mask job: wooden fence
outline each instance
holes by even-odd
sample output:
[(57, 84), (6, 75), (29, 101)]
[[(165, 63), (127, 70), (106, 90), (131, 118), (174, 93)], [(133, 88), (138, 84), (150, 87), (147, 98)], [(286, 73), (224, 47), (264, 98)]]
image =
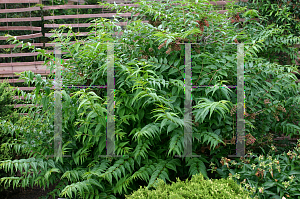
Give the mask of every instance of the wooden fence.
[[(31, 31), (31, 34), (21, 35), (12, 35), (21, 40), (28, 40), (30, 39), (35, 46), (43, 48), (53, 46), (51, 43), (43, 42), (34, 43), (34, 40), (38, 38), (48, 38), (54, 33), (49, 33), (48, 31), (63, 25), (71, 26), (73, 28), (84, 28), (89, 27), (92, 23), (70, 23), (66, 24), (48, 23), (52, 20), (67, 19), (75, 19), (100, 18), (100, 17), (107, 18), (113, 18), (117, 13), (105, 9), (101, 6), (97, 5), (83, 5), (84, 0), (68, 0), (67, 5), (46, 5), (42, 7), (43, 11), (47, 11), (77, 9), (77, 14), (73, 15), (60, 15), (35, 17), (31, 17), (31, 13), (35, 11), (40, 11), (41, 7), (36, 4), (42, 4), (48, 0), (0, 0), (0, 4), (5, 4), (5, 9), (0, 9), (0, 14), (5, 14), (6, 18), (0, 18), (0, 33), (3, 31)], [(0, 49), (9, 49), (10, 53), (0, 53), (0, 59), (4, 60), (6, 58), (11, 59), (10, 63), (5, 63), (4, 61), (0, 61), (0, 81), (1, 83), (4, 79), (2, 78), (9, 78), (8, 81), (13, 85), (24, 82), (24, 80), (17, 80), (15, 73), (30, 70), (45, 77), (51, 72), (42, 64), (45, 62), (36, 60), (37, 53), (25, 52), (13, 53), (12, 50), (16, 45), (5, 44), (0, 46)], [(210, 4), (218, 6), (219, 10), (217, 12), (222, 13), (226, 13), (226, 4), (233, 1), (218, 1), (214, 2), (210, 2)], [(111, 3), (116, 2), (117, 4), (135, 7), (139, 6), (132, 1), (120, 0), (106, 0), (106, 2)], [(78, 9), (99, 9), (100, 14), (78, 14)], [(11, 60), (17, 57), (33, 57), (35, 61), (27, 62), (14, 62)], [(7, 9), (6, 4), (18, 4), (23, 3), (29, 4), (27, 8), (21, 8)], [(18, 18), (12, 17), (7, 17), (7, 14), (12, 13), (23, 13), (25, 12), (29, 12), (29, 17)], [(29, 87), (19, 86), (18, 89), (26, 91), (32, 91), (36, 87)], [(33, 26), (32, 23), (44, 20), (44, 25), (40, 27)], [(22, 23), (24, 22), (30, 22), (30, 26), (16, 26), (15, 23)], [(125, 18), (131, 17), (131, 13), (126, 13), (119, 15)], [(28, 104), (16, 104), (15, 108), (26, 106)], [(121, 22), (118, 25), (125, 27), (128, 22)], [(0, 41), (4, 41), (8, 38), (4, 36), (0, 36)], [(80, 32), (79, 36), (83, 36), (87, 35), (87, 32)], [(243, 2), (247, 2), (249, 0), (242, 0)], [(148, 23), (148, 21), (143, 21), (143, 23)], [(15, 96), (16, 100), (20, 97)], [(300, 65), (297, 61), (296, 64)], [(234, 1), (238, 3), (238, 0)], [(36, 6), (32, 6), (33, 3)], [(240, 19), (242, 22), (244, 19)], [(283, 139), (288, 137), (282, 137)]]
[[(112, 18), (117, 14), (109, 10), (105, 10), (102, 6), (96, 5), (83, 5), (84, 0), (68, 0), (68, 4), (64, 5), (45, 5), (42, 7), (43, 11), (47, 11), (77, 9), (77, 14), (73, 15), (59, 15), (47, 16), (31, 17), (31, 12), (40, 11), (41, 7), (36, 4), (42, 4), (46, 2), (53, 2), (53, 0), (0, 0), (0, 4), (5, 5), (5, 9), (0, 9), (0, 14), (6, 14), (6, 18), (0, 18), (0, 33), (3, 31), (31, 31), (31, 34), (23, 35), (14, 35), (17, 39), (25, 41), (30, 40), (37, 47), (47, 48), (53, 46), (53, 44), (45, 42), (48, 40), (43, 40), (43, 42), (35, 43), (35, 39), (48, 38), (54, 33), (49, 33), (49, 30), (56, 28), (62, 25), (70, 26), (73, 28), (78, 28), (78, 33), (80, 28), (90, 27), (91, 23), (78, 23), (58, 24), (54, 20), (67, 19), (76, 19), (101, 18), (99, 17), (108, 18)], [(15, 86), (25, 81), (17, 79), (15, 73), (31, 70), (32, 72), (46, 76), (51, 72), (43, 65), (43, 61), (37, 60), (36, 57), (38, 53), (26, 52), (11, 52), (15, 45), (6, 44), (0, 45), (0, 49), (9, 49), (10, 52), (0, 54), (0, 59), (7, 61), (0, 61), (0, 81), (2, 82), (4, 78), (8, 78), (8, 81)], [(226, 13), (226, 4), (233, 1), (216, 1), (217, 2), (210, 2), (210, 4), (218, 6), (217, 12), (222, 13)], [(106, 2), (111, 3), (116, 2), (117, 4), (135, 7), (139, 6), (138, 4), (134, 4), (132, 0), (105, 0)], [(78, 14), (78, 9), (99, 9), (100, 14)], [(17, 3), (24, 3), (28, 4), (28, 8), (20, 8), (8, 9), (6, 8), (8, 4), (14, 4)], [(23, 13), (25, 12), (29, 12), (29, 17), (17, 18), (7, 16), (8, 13)], [(33, 61), (19, 62), (14, 62), (12, 58), (25, 58), (23, 57), (33, 58)], [(32, 26), (32, 22), (42, 21), (42, 17), (44, 22), (43, 27), (38, 27)], [(9, 25), (12, 24), (19, 23), (30, 22), (30, 26), (21, 26)], [(126, 13), (118, 15), (125, 18), (130, 17), (132, 13)], [(120, 22), (118, 25), (125, 27), (128, 22)], [(89, 32), (80, 32), (79, 36), (86, 36)], [(4, 36), (0, 36), (0, 41), (4, 41), (8, 38)], [(30, 89), (21, 85), (20, 90), (28, 90)], [(243, 2), (247, 2), (249, 0), (242, 0)], [(143, 21), (143, 23), (148, 23), (148, 21)], [(11, 59), (8, 63), (7, 59)], [(241, 18), (240, 21), (245, 20)], [(237, 0), (233, 2), (239, 2)], [(54, 23), (50, 23), (51, 20)], [(19, 49), (22, 46), (18, 46)]]
[[(105, 11), (103, 7), (98, 5), (82, 5), (85, 0), (69, 0), (67, 5), (61, 5), (43, 6), (42, 10), (57, 10), (80, 9), (102, 9), (100, 14), (87, 14), (65, 15), (43, 16), (44, 23), (45, 23), (43, 27), (38, 27), (32, 26), (32, 22), (41, 21), (43, 17), (31, 17), (31, 12), (41, 10), (40, 6), (32, 6), (32, 4), (42, 4), (46, 0), (0, 0), (0, 4), (5, 4), (5, 8), (7, 4), (23, 3), (27, 3), (29, 7), (28, 8), (0, 9), (0, 13), (6, 14), (6, 18), (0, 18), (0, 31), (8, 31), (12, 30), (16, 31), (20, 30), (21, 31), (28, 30), (32, 32), (32, 34), (24, 35), (12, 35), (21, 40), (32, 40), (33, 45), (37, 47), (48, 47), (52, 45), (44, 42), (42, 43), (34, 43), (34, 39), (39, 38), (49, 38), (53, 33), (47, 32), (53, 28), (57, 28), (62, 25), (67, 25), (73, 28), (79, 28), (88, 27), (92, 24), (89, 23), (75, 23), (63, 24), (47, 23), (51, 20), (68, 19), (97, 18), (112, 18), (117, 14), (114, 12), (104, 13)], [(0, 59), (11, 59), (10, 63), (0, 62), (0, 78), (8, 78), (9, 78), (8, 82), (13, 84), (22, 82), (22, 80), (17, 80), (15, 73), (24, 72), (22, 71), (30, 70), (45, 77), (51, 72), (44, 67), (42, 61), (35, 60), (38, 53), (25, 52), (13, 53), (11, 49), (15, 48), (15, 45), (4, 44), (6, 45), (0, 45), (0, 49), (10, 49), (10, 53), (0, 53)], [(30, 17), (18, 18), (11, 18), (7, 17), (7, 13), (19, 13), (21, 12), (29, 12)], [(131, 2), (135, 1), (117, 0), (105, 0), (109, 3), (115, 2), (122, 5), (137, 7), (138, 5)], [(227, 3), (232, 1), (218, 1), (209, 3), (219, 6), (221, 10), (217, 12), (223, 13), (227, 12), (224, 9)], [(13, 62), (12, 58), (28, 57), (33, 58), (34, 61), (30, 62)], [(30, 26), (18, 26), (8, 25), (11, 23), (17, 23), (20, 22), (30, 22)], [(131, 17), (131, 13), (125, 13), (119, 16), (126, 18)], [(84, 36), (88, 34), (88, 32), (80, 32), (79, 36)], [(4, 36), (0, 36), (0, 41), (4, 41), (8, 38)], [(121, 22), (117, 25), (126, 26), (128, 22)], [(148, 21), (143, 21), (143, 23), (148, 23)], [(42, 31), (42, 30), (44, 30), (44, 35)], [(0, 79), (1, 82), (4, 79)]]

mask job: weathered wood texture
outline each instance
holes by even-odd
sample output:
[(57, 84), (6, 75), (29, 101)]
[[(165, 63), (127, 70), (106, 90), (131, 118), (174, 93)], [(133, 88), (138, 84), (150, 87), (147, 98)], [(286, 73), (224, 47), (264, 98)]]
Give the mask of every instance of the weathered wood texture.
[(5, 27), (0, 27), (0, 31), (11, 30), (27, 30), (38, 31), (42, 31), (42, 28), (41, 27), (25, 26), (3, 26)]
[(39, 0), (0, 0), (0, 3), (4, 3), (3, 4), (5, 3), (7, 4), (16, 3), (39, 3)]
[(40, 10), (40, 7), (30, 7), (28, 8), (24, 8), (8, 9), (2, 9), (1, 8), (0, 13), (11, 13), (26, 12), (35, 11)]
[[(16, 39), (20, 40), (25, 39), (29, 39), (41, 37), (44, 35), (41, 33), (37, 33), (35, 34), (23, 35), (19, 36), (15, 36), (16, 38)], [(10, 37), (1, 36), (0, 35), (0, 40), (6, 40)]]
[[(63, 25), (73, 27), (73, 28), (76, 27), (76, 28), (79, 27), (90, 27), (91, 25), (95, 25), (95, 23), (82, 23), (80, 24), (44, 24), (44, 27), (47, 28), (58, 28)], [(127, 22), (119, 22), (121, 23), (117, 23), (116, 25), (121, 26), (127, 26)], [(142, 21), (142, 23), (149, 23), (149, 21)]]
[(18, 22), (33, 21), (41, 21), (41, 17), (31, 17), (27, 18), (4, 18), (0, 19), (0, 22)]
[[(17, 44), (9, 44), (7, 45), (0, 45), (0, 49), (3, 48), (1, 49), (6, 48), (15, 48), (16, 45)], [(31, 43), (32, 46), (41, 47), (45, 44), (42, 43)], [(16, 48), (21, 48), (22, 46), (23, 45), (18, 45)]]

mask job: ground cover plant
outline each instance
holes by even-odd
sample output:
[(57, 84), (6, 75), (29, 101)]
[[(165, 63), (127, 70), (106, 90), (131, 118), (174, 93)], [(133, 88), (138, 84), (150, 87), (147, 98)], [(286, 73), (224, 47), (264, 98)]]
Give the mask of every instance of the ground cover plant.
[(241, 157), (239, 161), (227, 159), (226, 157), (221, 160), (223, 166), (217, 169), (217, 172), (224, 178), (230, 177), (236, 179), (244, 187), (252, 192), (252, 195), (261, 198), (276, 198), (280, 199), (284, 197), (289, 198), (300, 198), (300, 191), (299, 187), (300, 173), (299, 161), (300, 157), (299, 153), (300, 141), (298, 140), (297, 146), (292, 150), (279, 154), (275, 146), (271, 146), (271, 150), (265, 155), (258, 155), (250, 153), (246, 157)]
[[(122, 36), (114, 39), (111, 35), (116, 27), (119, 32), (121, 27), (115, 25), (117, 18), (112, 22), (101, 19), (94, 21), (96, 27), (91, 27), (91, 34), (81, 41), (77, 40), (71, 28), (63, 27), (54, 32), (55, 42), (63, 44), (62, 51), (67, 52), (64, 56), (69, 61), (61, 61), (65, 69), (62, 71), (63, 85), (106, 85), (107, 71), (106, 57), (107, 45), (100, 43), (117, 41), (125, 44), (115, 46), (115, 115), (116, 129), (115, 133), (116, 155), (125, 155), (129, 157), (101, 158), (97, 155), (106, 155), (106, 116), (107, 94), (106, 90), (84, 89), (79, 90), (69, 88), (62, 91), (63, 133), (63, 154), (73, 156), (60, 159), (45, 157), (53, 154), (54, 116), (54, 93), (50, 88), (54, 83), (50, 80), (44, 80), (39, 76), (28, 70), (20, 75), (26, 82), (37, 87), (31, 95), (20, 91), (18, 95), (33, 99), (32, 103), (43, 106), (27, 108), (28, 115), (21, 118), (15, 123), (3, 119), (2, 131), (18, 137), (5, 145), (31, 158), (1, 161), (0, 167), (11, 175), (0, 179), (3, 186), (17, 186), (28, 187), (34, 184), (42, 187), (59, 181), (57, 188), (48, 195), (72, 198), (123, 198), (138, 189), (140, 185), (154, 189), (161, 178), (166, 184), (177, 179), (185, 180), (200, 172), (207, 180), (211, 175), (207, 170), (211, 161), (217, 167), (221, 167), (220, 159), (231, 154), (235, 146), (225, 144), (225, 140), (234, 139), (236, 132), (236, 89), (230, 89), (225, 85), (236, 85), (236, 45), (227, 43), (245, 42), (245, 73), (246, 133), (251, 144), (251, 136), (258, 140), (268, 135), (270, 131), (281, 131), (288, 135), (295, 136), (300, 128), (292, 122), (299, 119), (299, 84), (295, 84), (297, 67), (293, 65), (280, 65), (258, 55), (266, 38), (280, 30), (271, 25), (264, 27), (246, 18), (244, 30), (238, 27), (242, 24), (227, 19), (236, 19), (239, 12), (246, 12), (244, 8), (232, 4), (227, 15), (213, 13), (213, 7), (200, 0), (197, 4), (190, 2), (152, 2), (141, 1), (139, 8), (124, 8), (126, 12), (139, 13), (151, 22), (145, 25), (136, 19), (128, 25)], [(201, 87), (193, 90), (193, 136), (193, 155), (201, 155), (201, 158), (176, 158), (175, 155), (182, 155), (184, 150), (184, 126), (189, 124), (184, 123), (184, 58), (185, 52), (184, 45), (180, 44), (186, 42), (195, 43), (199, 41), (201, 45), (193, 45), (192, 54), (192, 72), (193, 85), (216, 85), (212, 87)], [(40, 52), (50, 69), (54, 69), (54, 55), (14, 40), (25, 48)], [(17, 169), (23, 174), (19, 177), (13, 175)], [(119, 9), (117, 5), (104, 4), (107, 6)], [(68, 30), (69, 35), (65, 37), (61, 33)], [(209, 151), (203, 151), (202, 147), (208, 147)], [(300, 39), (295, 36), (295, 43)]]

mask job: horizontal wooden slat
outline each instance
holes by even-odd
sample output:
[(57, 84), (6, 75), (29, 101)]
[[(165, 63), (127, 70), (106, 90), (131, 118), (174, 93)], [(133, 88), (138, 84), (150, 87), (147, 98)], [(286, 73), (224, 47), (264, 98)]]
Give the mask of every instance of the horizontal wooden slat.
[(97, 8), (101, 8), (104, 6), (94, 5), (56, 5), (54, 6), (45, 6), (44, 5), (43, 10), (51, 10), (66, 9), (90, 9)]
[[(57, 5), (53, 6), (45, 6), (44, 5), (43, 10), (50, 10), (67, 9), (89, 9), (104, 8), (104, 6), (94, 5)], [(120, 6), (137, 7), (141, 6), (140, 5), (136, 4), (117, 4)]]
[(138, 1), (128, 0), (104, 0), (106, 4), (107, 3), (115, 3), (113, 2), (118, 3), (131, 3), (136, 2)]
[[(11, 90), (16, 90), (18, 88), (19, 90), (23, 90), (30, 91), (35, 89), (36, 87), (15, 87)], [(55, 87), (54, 86), (49, 89), (54, 89)]]
[(41, 17), (31, 17), (27, 18), (4, 18), (0, 19), (0, 22), (18, 22), (33, 21), (41, 21)]
[[(0, 77), (19, 77), (19, 75), (16, 75), (15, 72), (17, 73), (24, 72), (22, 71), (12, 71), (14, 72), (9, 71), (11, 72), (7, 72), (3, 73), (5, 72), (0, 73)], [(43, 76), (45, 75), (49, 75), (50, 74), (50, 70), (41, 70), (36, 74), (39, 74)]]
[[(22, 100), (27, 99), (23, 96), (13, 96), (14, 99), (18, 100)], [(32, 99), (32, 97), (29, 98)]]
[[(85, 36), (89, 34), (90, 33), (91, 34), (93, 33), (87, 32), (81, 32), (76, 36)], [(53, 33), (45, 33), (45, 37), (50, 37), (55, 34)], [(69, 34), (67, 33), (62, 33), (62, 35), (66, 36)], [(76, 32), (75, 34), (77, 34)]]
[[(93, 34), (95, 33), (87, 32), (82, 32), (76, 36), (85, 36), (89, 34)], [(49, 37), (53, 35), (55, 33), (45, 33), (45, 37)], [(62, 35), (66, 36), (69, 34), (67, 33), (62, 33)], [(116, 32), (112, 35), (116, 35), (119, 33), (117, 32)], [(122, 35), (123, 33), (124, 32), (120, 32), (119, 35)]]
[(0, 63), (0, 67), (13, 66), (19, 66), (34, 65), (41, 65), (45, 62), (43, 61), (37, 61), (35, 62), (20, 62), (4, 63)]
[[(79, 24), (44, 24), (44, 27), (47, 28), (58, 28), (63, 25), (67, 26), (76, 27), (91, 27), (89, 26), (96, 24), (94, 23), (83, 23)], [(116, 25), (121, 26), (127, 26), (127, 22), (119, 22), (121, 23), (117, 23)], [(149, 23), (149, 21), (142, 21), (142, 23)]]
[(0, 74), (8, 72), (11, 72), (12, 73), (16, 71), (31, 71), (36, 73), (37, 72), (41, 70), (43, 70), (47, 69), (47, 66), (43, 65), (29, 65), (27, 66), (16, 66), (12, 67), (10, 66), (4, 67), (0, 67)]
[[(34, 106), (34, 104), (18, 104), (14, 105), (14, 108), (18, 108), (27, 106), (31, 107)], [(37, 107), (43, 107), (41, 106), (35, 105)]]
[[(14, 36), (17, 37), (15, 38), (19, 40), (22, 39), (29, 39), (34, 38), (41, 37), (44, 35), (41, 33), (37, 33), (35, 34), (24, 35), (18, 36)], [(1, 36), (0, 35), (0, 40), (6, 40), (10, 37)]]
[[(54, 47), (55, 45), (55, 43), (45, 43), (45, 47)], [(71, 42), (69, 43), (72, 44), (76, 43), (77, 42), (73, 41)], [(83, 44), (85, 42), (80, 41), (79, 43)], [(69, 59), (64, 59), (66, 61)]]
[(40, 7), (30, 7), (28, 8), (24, 8), (10, 9), (2, 9), (1, 8), (0, 13), (13, 13), (22, 12), (33, 11), (40, 10)]
[(68, 2), (72, 2), (81, 4), (85, 3), (85, 0), (68, 0)]
[(44, 27), (47, 28), (58, 28), (63, 25), (67, 26), (76, 27), (88, 27), (94, 23), (83, 23), (81, 24), (44, 24)]
[[(11, 44), (9, 45), (0, 45), (0, 49), (5, 48), (13, 48), (17, 45), (15, 44)], [(37, 46), (42, 47), (43, 45), (43, 43), (32, 43), (31, 42), (32, 46), (36, 46), (37, 48)], [(18, 45), (17, 48), (21, 48), (22, 46), (23, 45)]]
[[(5, 82), (3, 81), (10, 83), (21, 83), (26, 81), (23, 79), (0, 79), (0, 83)], [(1, 71), (0, 73), (1, 75)]]
[[(35, 56), (39, 54), (38, 52), (34, 52), (32, 53), (18, 53), (4, 54), (0, 54), (0, 57), (22, 57)], [(49, 50), (45, 52), (50, 53), (55, 51), (51, 50), (53, 51)], [(67, 52), (62, 52), (62, 54), (67, 54)]]
[(19, 53), (5, 54), (0, 54), (0, 58), (9, 57), (21, 57), (34, 56), (38, 55), (38, 52), (33, 52), (35, 53)]
[(37, 31), (41, 31), (41, 27), (25, 26), (3, 26), (5, 27), (0, 27), (0, 31), (11, 30), (28, 30)]
[(204, 3), (206, 4), (219, 5), (217, 6), (222, 5), (226, 5), (227, 3), (236, 2), (234, 1), (218, 1), (214, 2), (212, 1), (208, 3)]
[(14, 3), (39, 3), (39, 0), (0, 0), (0, 3), (7, 3), (5, 4)]
[[(9, 83), (21, 83), (26, 81), (23, 79), (0, 79), (0, 81), (1, 83), (5, 81)], [(41, 78), (45, 78), (47, 77), (43, 77)], [(35, 79), (37, 78), (32, 78)]]
[[(3, 81), (10, 83), (21, 83), (26, 81), (23, 79), (0, 79), (0, 83), (5, 82)], [(1, 75), (1, 71), (0, 73)]]
[[(67, 19), (82, 18), (92, 18), (109, 17), (113, 17), (117, 15), (117, 13), (107, 13), (103, 14), (87, 14), (71, 15), (66, 15), (50, 16), (45, 16), (44, 19), (45, 20), (63, 19)], [(131, 15), (131, 13), (122, 13), (124, 14), (120, 14), (117, 16), (124, 17), (130, 17)], [(140, 14), (134, 14), (136, 15), (132, 15), (134, 16), (138, 16)]]

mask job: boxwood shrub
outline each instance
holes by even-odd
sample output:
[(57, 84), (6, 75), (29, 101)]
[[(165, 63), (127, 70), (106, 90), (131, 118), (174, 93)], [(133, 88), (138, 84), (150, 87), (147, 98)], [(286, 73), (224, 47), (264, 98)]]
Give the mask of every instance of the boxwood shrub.
[(166, 184), (160, 178), (154, 190), (149, 189), (146, 187), (139, 186), (141, 188), (131, 194), (133, 195), (126, 195), (126, 198), (129, 199), (145, 198), (152, 199), (156, 198), (163, 199), (183, 199), (190, 198), (188, 199), (199, 198), (205, 198), (222, 199), (227, 198), (233, 199), (250, 198), (249, 193), (234, 181), (228, 178), (205, 180), (202, 174), (197, 174), (192, 176), (192, 180), (181, 181), (178, 177), (176, 183), (172, 182), (171, 186)]

